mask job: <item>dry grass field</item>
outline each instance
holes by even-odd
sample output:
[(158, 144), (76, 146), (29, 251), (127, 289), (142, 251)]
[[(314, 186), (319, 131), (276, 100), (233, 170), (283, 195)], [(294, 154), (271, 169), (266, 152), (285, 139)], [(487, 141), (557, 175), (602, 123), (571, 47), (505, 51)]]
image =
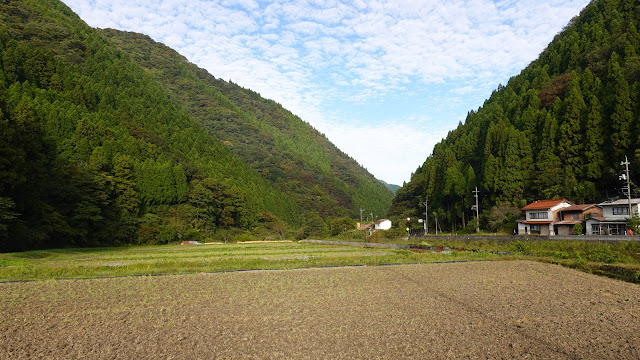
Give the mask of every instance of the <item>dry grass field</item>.
[(264, 271), (79, 280), (56, 280), (0, 284), (0, 359), (51, 358), (132, 359), (139, 358), (205, 359), (218, 358), (302, 359), (335, 358), (597, 358), (640, 359), (640, 286), (600, 277), (557, 266), (525, 261), (352, 267), (275, 271)]

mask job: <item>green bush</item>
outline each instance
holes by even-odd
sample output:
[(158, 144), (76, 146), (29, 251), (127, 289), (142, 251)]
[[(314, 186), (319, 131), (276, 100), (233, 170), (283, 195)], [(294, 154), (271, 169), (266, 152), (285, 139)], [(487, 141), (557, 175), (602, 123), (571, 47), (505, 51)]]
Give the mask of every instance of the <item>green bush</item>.
[(235, 242), (236, 242), (255, 241), (256, 239), (252, 234), (248, 233), (242, 233), (235, 236), (232, 241)]
[(583, 235), (584, 233), (584, 227), (582, 223), (575, 224), (573, 230), (575, 235)]
[(602, 245), (600, 246), (592, 247), (587, 251), (586, 256), (589, 261), (598, 262), (610, 263), (619, 262), (618, 254), (611, 249), (608, 245)]
[(407, 236), (407, 234), (405, 230), (398, 227), (394, 227), (386, 231), (383, 231), (384, 237), (388, 239), (399, 239)]
[(568, 259), (572, 256), (570, 254), (564, 251), (556, 251), (553, 253), (553, 257), (561, 259)]
[(178, 230), (174, 227), (170, 225), (161, 225), (158, 229), (155, 239), (155, 244), (168, 244), (168, 243), (180, 241)]
[(520, 240), (517, 240), (511, 243), (511, 247), (514, 252), (517, 252), (523, 254), (528, 254), (531, 252), (531, 248), (530, 244)]

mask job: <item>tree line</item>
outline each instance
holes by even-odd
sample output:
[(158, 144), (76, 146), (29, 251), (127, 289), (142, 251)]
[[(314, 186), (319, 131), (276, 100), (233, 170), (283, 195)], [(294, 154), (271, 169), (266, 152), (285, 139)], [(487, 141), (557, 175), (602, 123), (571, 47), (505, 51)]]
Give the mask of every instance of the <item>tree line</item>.
[(630, 0), (599, 0), (591, 3), (558, 34), (541, 55), (518, 75), (511, 78), (506, 86), (499, 86), (478, 110), (469, 112), (466, 120), (435, 146), (433, 152), (412, 176), (411, 181), (398, 191), (390, 212), (396, 218), (420, 215), (419, 202), (427, 198), (430, 204), (430, 216), (438, 216), (445, 229), (463, 232), (472, 218), (472, 190), (476, 185), (481, 191), (481, 227), (492, 231), (515, 226), (514, 220), (520, 215), (519, 208), (536, 199), (566, 198), (577, 203), (593, 203), (621, 195), (620, 163), (627, 156), (631, 162), (632, 175), (640, 168), (640, 59), (636, 51), (640, 48), (639, 21), (640, 17), (639, 2)]
[[(228, 240), (235, 236), (280, 237), (294, 235), (302, 228), (312, 232), (319, 216), (325, 226), (332, 219), (355, 213), (356, 202), (366, 197), (348, 182), (351, 176), (363, 189), (378, 189), (374, 178), (343, 156), (335, 156), (339, 151), (302, 121), (294, 122), (292, 114), (249, 91), (227, 83), (239, 97), (262, 105), (244, 110), (226, 95), (200, 80), (182, 93), (154, 78), (126, 52), (98, 31), (90, 28), (67, 7), (58, 0), (0, 1), (0, 251), (72, 246), (106, 246), (143, 243), (165, 243), (183, 240)], [(289, 122), (281, 127), (294, 129), (284, 137), (293, 139), (303, 137), (304, 141), (287, 140), (286, 147), (298, 149), (279, 154), (268, 147), (258, 150), (254, 136), (267, 139), (279, 136), (276, 125), (259, 127), (260, 117)], [(238, 133), (223, 136), (193, 112), (200, 107), (217, 114), (232, 112)], [(177, 84), (203, 72), (182, 59), (178, 66), (188, 69), (171, 80)], [(384, 212), (389, 205), (391, 196), (373, 194), (372, 199)], [(256, 114), (258, 110), (270, 107), (282, 116)], [(250, 161), (253, 153), (258, 163), (271, 162), (269, 166), (257, 166)], [(183, 105), (183, 97), (191, 97), (192, 104)], [(245, 140), (255, 147), (236, 146)], [(306, 159), (294, 154), (311, 153)], [(233, 148), (243, 148), (244, 157)], [(170, 73), (173, 67), (158, 70)], [(285, 146), (272, 142), (271, 147)]]

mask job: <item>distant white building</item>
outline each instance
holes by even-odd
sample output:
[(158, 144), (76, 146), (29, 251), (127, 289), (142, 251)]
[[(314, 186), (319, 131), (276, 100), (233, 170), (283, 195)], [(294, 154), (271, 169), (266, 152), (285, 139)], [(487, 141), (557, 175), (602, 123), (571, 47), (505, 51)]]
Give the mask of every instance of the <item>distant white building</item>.
[(374, 225), (374, 230), (387, 230), (391, 229), (392, 225), (392, 223), (390, 220), (386, 219), (381, 219), (377, 221), (376, 221)]

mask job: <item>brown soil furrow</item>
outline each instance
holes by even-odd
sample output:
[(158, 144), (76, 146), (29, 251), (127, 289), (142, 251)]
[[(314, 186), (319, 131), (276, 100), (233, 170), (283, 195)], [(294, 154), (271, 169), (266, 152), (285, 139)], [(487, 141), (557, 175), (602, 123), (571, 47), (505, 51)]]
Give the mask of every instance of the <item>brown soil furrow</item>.
[(152, 358), (183, 359), (237, 358), (295, 359), (410, 358), (509, 358), (522, 357), (548, 359), (585, 358), (640, 359), (640, 286), (599, 277), (552, 265), (519, 261), (315, 269), (288, 271), (268, 271), (65, 281), (52, 281), (0, 284), (0, 359), (50, 358), (85, 358), (108, 359)]

